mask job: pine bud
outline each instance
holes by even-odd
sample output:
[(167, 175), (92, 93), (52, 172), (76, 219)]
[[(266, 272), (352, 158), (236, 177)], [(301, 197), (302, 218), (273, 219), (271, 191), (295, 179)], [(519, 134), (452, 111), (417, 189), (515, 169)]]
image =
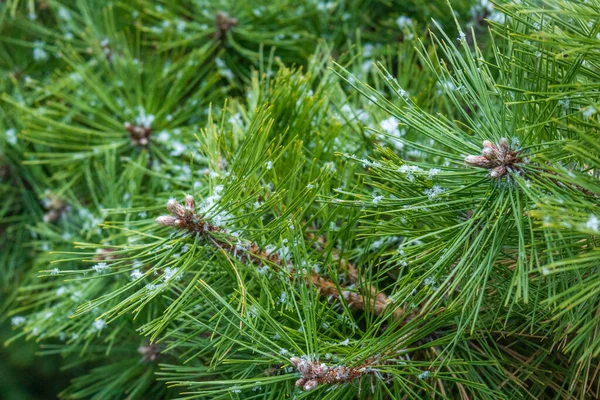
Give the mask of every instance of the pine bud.
[(58, 210), (50, 210), (44, 215), (43, 220), (45, 223), (49, 223), (54, 222), (60, 218), (61, 214)]
[(491, 161), (497, 159), (497, 154), (496, 150), (490, 147), (484, 147), (482, 151), (482, 155), (487, 159)]
[(147, 345), (138, 347), (138, 353), (142, 355), (142, 360), (146, 362), (149, 362), (154, 361), (159, 357), (160, 353), (160, 349), (158, 345), (156, 344), (149, 344)]
[(175, 226), (179, 225), (179, 220), (176, 218), (172, 216), (158, 216), (155, 221), (159, 224), (165, 226)]
[(215, 39), (221, 39), (225, 37), (228, 31), (238, 24), (238, 19), (230, 17), (227, 13), (223, 12), (218, 12), (216, 18), (216, 27), (217, 29), (214, 35)]
[(500, 179), (510, 171), (519, 171), (519, 163), (523, 161), (518, 152), (510, 148), (509, 141), (505, 138), (501, 138), (497, 146), (488, 140), (484, 140), (483, 143), (482, 156), (474, 156), (472, 155), (465, 157), (464, 161), (468, 165), (481, 168), (485, 168), (490, 170), (489, 175), (492, 178)]
[(193, 196), (192, 196), (188, 194), (185, 198), (185, 207), (189, 209), (195, 209), (195, 202)]
[(465, 157), (465, 159), (464, 160), (466, 164), (476, 167), (483, 168), (489, 168), (490, 164), (490, 160), (483, 156), (477, 156), (472, 155)]
[(499, 151), (500, 157), (498, 158), (503, 158), (510, 150), (509, 144), (507, 139), (505, 138), (501, 138), (499, 144)]
[(506, 168), (503, 164), (492, 169), (491, 170), (489, 174), (491, 178), (500, 178), (506, 174)]
[(488, 148), (492, 150), (495, 150), (496, 148), (494, 144), (490, 141), (488, 140), (484, 140), (482, 143), (482, 145), (484, 149)]
[(310, 391), (314, 389), (318, 386), (318, 381), (315, 379), (311, 379), (313, 380), (309, 380), (303, 385), (303, 389), (306, 391)]
[(184, 218), (185, 216), (185, 210), (183, 206), (174, 199), (172, 198), (171, 200), (170, 198), (166, 204), (167, 208), (172, 215), (177, 217), (180, 218)]
[(295, 382), (295, 385), (298, 387), (303, 387), (306, 382), (306, 379), (305, 378), (301, 378), (299, 379)]

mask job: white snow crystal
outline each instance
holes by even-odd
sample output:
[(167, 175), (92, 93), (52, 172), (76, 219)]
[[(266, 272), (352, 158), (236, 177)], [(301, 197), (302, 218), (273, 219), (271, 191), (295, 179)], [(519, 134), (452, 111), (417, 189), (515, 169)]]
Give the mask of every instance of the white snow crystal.
[(101, 331), (105, 326), (106, 325), (106, 321), (101, 319), (93, 322), (93, 326), (97, 331)]
[(437, 186), (434, 186), (430, 189), (425, 190), (425, 194), (428, 195), (429, 200), (432, 200), (436, 198), (441, 194), (445, 192), (445, 188), (444, 190), (442, 187), (435, 185)]
[(144, 274), (138, 269), (134, 269), (130, 274), (130, 276), (132, 280), (136, 280), (144, 276)]
[(441, 170), (436, 168), (431, 168), (428, 173), (427, 177), (429, 178), (427, 179), (432, 179), (433, 177), (441, 172)]
[(33, 53), (33, 57), (35, 61), (43, 61), (48, 59), (48, 55), (46, 51), (41, 47), (44, 46), (44, 43), (40, 41), (35, 41), (34, 44)]
[(164, 272), (163, 277), (165, 281), (167, 281), (174, 277), (177, 273), (179, 269), (177, 268), (171, 268), (169, 267), (164, 270)]
[(398, 127), (398, 120), (396, 120), (396, 118), (392, 116), (380, 122), (380, 127), (387, 133), (392, 136), (400, 136), (400, 131)]
[(597, 112), (594, 106), (589, 106), (587, 107), (582, 109), (582, 114), (585, 118), (589, 118)]
[(595, 232), (598, 232), (599, 228), (599, 221), (595, 214), (591, 214), (586, 224), (586, 228)]
[(418, 378), (423, 380), (424, 379), (428, 378), (430, 374), (430, 371), (425, 371), (421, 373), (418, 376)]
[(16, 130), (11, 128), (6, 131), (6, 138), (7, 142), (13, 145), (15, 145), (17, 142)]
[(407, 179), (411, 182), (413, 182), (415, 178), (414, 177), (414, 173), (418, 173), (423, 172), (421, 168), (417, 166), (413, 166), (404, 164), (405, 165), (400, 166), (398, 169), (399, 172), (405, 174)]
[(69, 10), (63, 7), (60, 7), (58, 11), (58, 15), (60, 19), (62, 19), (66, 21), (71, 20), (71, 16)]
[(408, 17), (403, 15), (396, 19), (396, 22), (399, 28), (402, 29), (411, 25), (412, 24), (412, 20)]
[(110, 268), (106, 263), (102, 262), (93, 266), (92, 269), (94, 269), (97, 273), (101, 273), (105, 271), (106, 270), (110, 269)]
[(382, 195), (374, 195), (373, 198), (373, 204), (377, 204), (385, 197)]
[(542, 274), (544, 275), (548, 275), (550, 271), (549, 270), (547, 267), (543, 267), (542, 270)]

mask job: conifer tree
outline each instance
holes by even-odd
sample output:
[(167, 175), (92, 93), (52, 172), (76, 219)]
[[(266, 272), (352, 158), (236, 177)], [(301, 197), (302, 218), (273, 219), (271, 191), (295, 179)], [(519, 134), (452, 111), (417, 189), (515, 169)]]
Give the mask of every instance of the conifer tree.
[[(0, 105), (0, 267), (3, 352), (11, 361), (37, 347), (36, 357), (56, 363), (52, 398), (79, 399), (321, 398), (326, 399), (594, 399), (600, 397), (599, 278), (600, 118), (600, 0), (432, 1), (186, 1), (14, 0), (0, 4), (0, 59), (2, 95)], [(13, 398), (23, 398), (31, 383), (21, 378), (0, 385)], [(5, 362), (0, 371), (19, 376), (13, 361)], [(33, 360), (27, 371), (34, 377), (46, 374)]]

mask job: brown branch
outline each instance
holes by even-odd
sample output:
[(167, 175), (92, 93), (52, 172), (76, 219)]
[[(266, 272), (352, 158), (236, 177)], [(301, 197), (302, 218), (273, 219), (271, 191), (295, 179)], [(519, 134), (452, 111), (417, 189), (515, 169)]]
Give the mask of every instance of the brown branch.
[[(346, 287), (337, 285), (333, 282), (320, 276), (312, 271), (309, 276), (303, 279), (315, 286), (323, 297), (331, 296), (338, 299), (344, 298), (348, 305), (360, 310), (370, 309), (377, 315), (383, 314), (392, 303), (384, 293), (377, 293), (372, 287), (370, 295), (365, 295), (352, 291)], [(193, 196), (187, 195), (185, 199), (185, 207), (174, 199), (170, 199), (166, 205), (171, 215), (158, 217), (155, 221), (161, 225), (173, 227), (187, 231), (193, 234), (204, 235), (210, 233), (226, 233), (223, 229), (205, 222), (205, 216), (195, 213), (195, 202)], [(293, 277), (301, 274), (290, 264), (281, 259), (277, 254), (264, 251), (255, 243), (242, 243), (239, 238), (231, 236), (236, 245), (216, 238), (211, 238), (210, 243), (232, 255), (238, 256), (241, 248), (242, 254), (246, 256), (248, 261), (254, 264), (260, 264), (267, 260), (271, 266), (289, 271)], [(403, 314), (403, 309), (396, 307), (391, 314), (395, 319), (400, 319)], [(357, 270), (352, 266), (353, 271)]]
[(371, 366), (375, 360), (368, 360), (360, 366), (354, 367), (350, 367), (342, 365), (328, 366), (317, 361), (310, 360), (297, 357), (292, 357), (290, 361), (302, 376), (301, 378), (296, 381), (296, 386), (301, 387), (307, 391), (313, 390), (320, 385), (329, 385), (346, 383), (361, 377), (367, 374), (378, 373)]

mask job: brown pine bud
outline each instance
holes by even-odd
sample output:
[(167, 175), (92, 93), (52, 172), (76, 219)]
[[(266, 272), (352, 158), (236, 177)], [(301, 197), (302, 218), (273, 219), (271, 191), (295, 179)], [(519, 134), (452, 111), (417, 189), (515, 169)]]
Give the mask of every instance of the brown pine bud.
[(318, 386), (318, 382), (316, 379), (313, 379), (306, 381), (303, 386), (303, 389), (306, 391), (310, 391), (314, 389)]
[(482, 151), (482, 156), (491, 161), (495, 160), (498, 158), (496, 149), (494, 149), (490, 147), (484, 147)]
[(523, 161), (519, 153), (511, 148), (507, 139), (505, 138), (501, 138), (497, 146), (487, 140), (483, 141), (482, 156), (474, 156), (472, 155), (465, 157), (465, 163), (471, 166), (488, 169), (490, 170), (489, 175), (491, 178), (500, 179), (510, 171), (518, 171), (520, 166), (519, 163)]
[(506, 168), (504, 165), (500, 165), (490, 170), (489, 176), (493, 178), (500, 178), (506, 174)]
[(125, 122), (124, 125), (125, 129), (131, 134), (133, 134), (135, 133), (135, 129), (131, 123), (127, 122)]
[(185, 218), (185, 210), (183, 206), (178, 202), (174, 199), (170, 198), (166, 204), (166, 207), (172, 215), (181, 219)]
[(494, 145), (491, 141), (487, 140), (484, 140), (482, 143), (483, 148), (489, 148), (493, 150), (495, 150), (495, 146)]
[(49, 223), (57, 221), (60, 217), (61, 215), (60, 211), (52, 209), (53, 210), (50, 210), (44, 215), (43, 220), (44, 222)]
[(172, 216), (158, 216), (155, 221), (159, 224), (165, 226), (178, 226), (180, 221), (176, 218)]
[(193, 196), (189, 195), (186, 195), (185, 200), (185, 207), (193, 210), (194, 208), (195, 210), (195, 202)]
[(238, 19), (230, 17), (227, 13), (223, 12), (218, 12), (216, 16), (216, 31), (214, 35), (215, 39), (223, 39), (226, 35), (228, 31), (238, 24)]
[(490, 160), (483, 156), (475, 156), (471, 155), (466, 157), (465, 158), (464, 160), (466, 164), (476, 167), (483, 168), (489, 168), (491, 163)]
[(142, 355), (142, 360), (146, 362), (148, 362), (155, 361), (160, 355), (160, 349), (158, 345), (156, 344), (149, 344), (147, 345), (138, 347), (138, 353)]
[(510, 150), (509, 144), (507, 139), (505, 138), (501, 138), (498, 146), (499, 148), (499, 158), (503, 158), (507, 155)]

